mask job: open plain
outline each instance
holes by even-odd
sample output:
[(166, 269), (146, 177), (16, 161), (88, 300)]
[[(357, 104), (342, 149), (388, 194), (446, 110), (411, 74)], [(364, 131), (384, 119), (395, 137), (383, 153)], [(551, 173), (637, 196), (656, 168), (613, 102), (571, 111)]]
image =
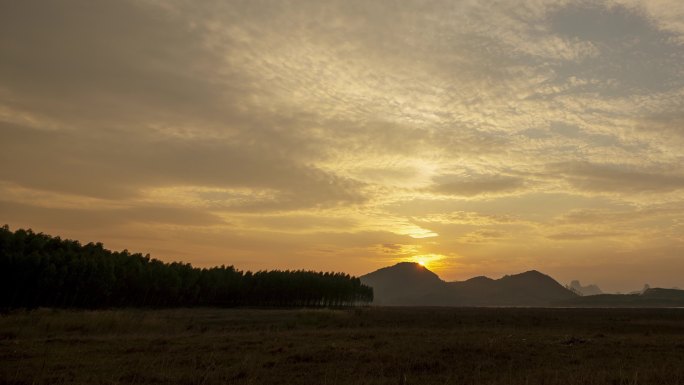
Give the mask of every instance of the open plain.
[(684, 384), (684, 309), (553, 309), (531, 308), (398, 308), (366, 307), (339, 309), (212, 309), (206, 308), (159, 310), (132, 309), (87, 311), (43, 309), (13, 312), (0, 316), (0, 384), (422, 384)]

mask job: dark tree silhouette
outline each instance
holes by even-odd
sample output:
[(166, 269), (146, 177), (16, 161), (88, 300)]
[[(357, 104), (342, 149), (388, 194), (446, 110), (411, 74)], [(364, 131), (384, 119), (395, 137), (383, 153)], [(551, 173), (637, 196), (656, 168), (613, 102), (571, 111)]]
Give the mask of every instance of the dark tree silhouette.
[(109, 307), (248, 306), (350, 306), (373, 302), (373, 288), (361, 284), (359, 279), (343, 273), (280, 270), (249, 272), (238, 271), (232, 266), (221, 266), (209, 268), (197, 268), (181, 262), (166, 263), (139, 253), (131, 254), (126, 250), (115, 252), (105, 249), (101, 243), (89, 243), (83, 246), (78, 242), (21, 229), (12, 232), (6, 224), (0, 230), (0, 308), (64, 307), (94, 308)]

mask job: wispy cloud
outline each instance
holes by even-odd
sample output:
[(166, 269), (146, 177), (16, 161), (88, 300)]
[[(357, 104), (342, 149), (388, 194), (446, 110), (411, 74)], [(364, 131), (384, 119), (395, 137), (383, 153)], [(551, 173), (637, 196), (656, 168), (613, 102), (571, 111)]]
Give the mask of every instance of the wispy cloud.
[[(458, 275), (456, 268), (498, 271), (544, 266), (568, 266), (568, 275), (584, 272), (592, 262), (574, 263), (570, 251), (594, 255), (608, 242), (615, 251), (649, 254), (661, 259), (684, 250), (677, 226), (684, 220), (681, 214), (654, 215), (655, 205), (678, 207), (684, 199), (682, 112), (684, 98), (684, 6), (676, 0), (614, 0), (602, 3), (561, 0), (515, 0), (495, 4), (469, 1), (409, 1), (393, 4), (362, 1), (238, 2), (176, 0), (41, 2), (28, 0), (3, 4), (0, 20), (0, 185), (3, 195), (1, 219), (13, 226), (40, 226), (40, 230), (101, 239), (125, 247), (182, 256), (204, 255), (202, 261), (240, 261), (247, 266), (302, 266), (305, 262), (362, 273), (392, 258), (407, 259), (413, 255), (459, 255), (458, 263), (443, 263), (443, 276)], [(558, 246), (570, 250), (552, 262), (547, 256), (559, 254)], [(601, 222), (586, 215), (606, 212)], [(185, 237), (173, 228), (188, 226)], [(632, 214), (644, 220), (624, 220)]]

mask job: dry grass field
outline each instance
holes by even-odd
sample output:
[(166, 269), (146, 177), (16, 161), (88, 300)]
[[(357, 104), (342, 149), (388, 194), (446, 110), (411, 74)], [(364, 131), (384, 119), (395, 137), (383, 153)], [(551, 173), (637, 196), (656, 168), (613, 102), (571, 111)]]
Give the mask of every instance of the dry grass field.
[(0, 316), (0, 383), (9, 384), (523, 384), (684, 384), (684, 309), (533, 309), (495, 308), (479, 309), (438, 308), (357, 308), (336, 310), (324, 309), (206, 309), (73, 311), (44, 309), (14, 312)]

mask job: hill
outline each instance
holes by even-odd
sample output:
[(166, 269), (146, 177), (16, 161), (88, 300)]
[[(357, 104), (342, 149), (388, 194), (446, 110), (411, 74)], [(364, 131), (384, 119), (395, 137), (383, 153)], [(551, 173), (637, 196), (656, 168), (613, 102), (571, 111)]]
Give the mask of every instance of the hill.
[(425, 267), (416, 263), (402, 262), (390, 267), (386, 267), (360, 277), (361, 283), (374, 288), (374, 304), (388, 306), (444, 306), (467, 307), (556, 307), (643, 308), (684, 307), (684, 290), (645, 287), (643, 291), (629, 294), (608, 294), (580, 295), (572, 288), (577, 286), (587, 289), (587, 293), (600, 291), (596, 285), (582, 286), (577, 281), (567, 288), (561, 285), (551, 277), (535, 270), (494, 279), (482, 276), (472, 278), (464, 281), (446, 282)]
[(587, 296), (603, 294), (602, 290), (598, 286), (594, 284), (590, 284), (585, 286), (582, 286), (579, 280), (573, 280), (568, 287), (571, 290), (578, 294), (583, 296)]
[(605, 294), (573, 298), (559, 303), (556, 305), (571, 307), (587, 307), (616, 308), (620, 307), (627, 308), (656, 307), (684, 307), (684, 290), (674, 289), (650, 288), (638, 294)]
[(435, 274), (419, 264), (404, 262), (393, 266), (384, 268), (360, 277), (362, 283), (374, 288), (374, 304), (385, 305), (418, 306), (549, 306), (556, 302), (572, 299), (577, 295), (556, 282), (553, 278), (534, 270), (514, 275), (509, 275), (496, 280), (486, 277), (477, 277), (458, 282), (445, 282)]
[(535, 270), (513, 275), (508, 275), (496, 280), (484, 277), (479, 277), (460, 282), (452, 282), (448, 284), (448, 289), (439, 296), (435, 296), (433, 303), (442, 305), (469, 306), (548, 306), (557, 301), (574, 298), (576, 294), (566, 289), (551, 277)]
[(374, 299), (373, 303), (379, 305), (419, 305), (423, 304), (423, 297), (444, 288), (446, 283), (440, 279), (437, 275), (420, 264), (408, 262), (402, 262), (393, 266), (382, 268), (373, 272), (360, 277), (362, 284), (373, 287)]

